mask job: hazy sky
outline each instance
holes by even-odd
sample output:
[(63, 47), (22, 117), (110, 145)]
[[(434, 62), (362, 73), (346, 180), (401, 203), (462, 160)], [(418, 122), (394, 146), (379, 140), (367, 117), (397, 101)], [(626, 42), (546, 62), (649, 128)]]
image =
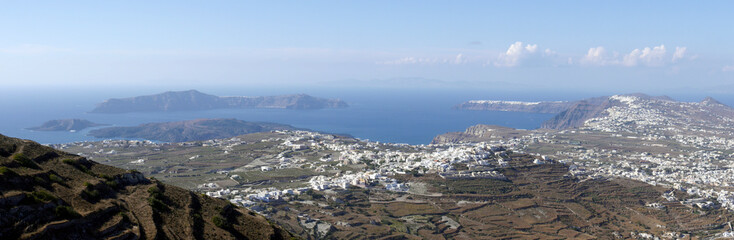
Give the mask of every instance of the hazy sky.
[(82, 85), (97, 86), (140, 85), (171, 86), (176, 89), (206, 85), (267, 86), (410, 86), (473, 88), (612, 90), (623, 92), (638, 91), (734, 91), (734, 1), (335, 1), (6, 1), (0, 4), (0, 81), (4, 86), (25, 85)]

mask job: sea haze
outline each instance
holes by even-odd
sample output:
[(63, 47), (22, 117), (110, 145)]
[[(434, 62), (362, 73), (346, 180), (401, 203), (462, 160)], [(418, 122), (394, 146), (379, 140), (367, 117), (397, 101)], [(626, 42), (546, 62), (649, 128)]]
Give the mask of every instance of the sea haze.
[[(376, 89), (345, 90), (341, 89), (277, 89), (242, 89), (197, 89), (205, 93), (223, 96), (245, 95), (249, 96), (303, 93), (318, 97), (339, 98), (347, 102), (351, 107), (340, 109), (301, 110), (271, 109), (222, 109), (202, 111), (151, 113), (97, 114), (87, 113), (98, 103), (108, 98), (129, 97), (159, 93), (167, 90), (148, 90), (142, 91), (138, 89), (114, 90), (66, 90), (62, 91), (38, 90), (29, 95), (27, 91), (20, 91), (0, 96), (0, 106), (5, 114), (0, 120), (0, 134), (32, 140), (45, 144), (101, 140), (85, 135), (90, 129), (74, 133), (66, 132), (41, 132), (26, 130), (25, 128), (37, 126), (48, 120), (70, 118), (82, 118), (98, 123), (105, 123), (114, 126), (132, 126), (144, 123), (188, 120), (202, 118), (234, 118), (246, 121), (261, 121), (288, 124), (297, 127), (332, 133), (348, 134), (358, 138), (384, 142), (419, 144), (429, 144), (433, 137), (446, 132), (461, 131), (474, 124), (491, 124), (526, 129), (534, 129), (539, 127), (543, 121), (551, 118), (553, 114), (452, 110), (451, 107), (466, 100), (479, 99), (536, 101), (541, 100), (575, 100), (598, 95), (578, 94), (540, 95), (536, 93), (515, 93), (483, 91), (448, 90), (398, 90)], [(719, 99), (728, 104), (728, 99)]]

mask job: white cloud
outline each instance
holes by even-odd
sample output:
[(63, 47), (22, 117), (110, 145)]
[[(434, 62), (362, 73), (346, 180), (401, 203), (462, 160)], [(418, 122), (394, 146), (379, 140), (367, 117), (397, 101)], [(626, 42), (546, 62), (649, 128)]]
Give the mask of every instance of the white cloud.
[(676, 62), (678, 60), (683, 58), (687, 49), (686, 47), (676, 47), (676, 49), (673, 55), (672, 60), (674, 62)]
[(676, 62), (685, 57), (687, 47), (676, 47), (675, 51), (672, 55), (668, 55), (667, 51), (664, 45), (651, 47), (647, 47), (640, 49), (634, 49), (629, 53), (622, 56), (615, 52), (611, 54), (608, 54), (605, 48), (601, 46), (592, 48), (590, 48), (585, 56), (581, 58), (580, 63), (587, 65), (608, 66), (616, 65), (629, 67), (640, 66), (649, 66), (653, 67), (658, 66), (662, 66)]
[(619, 61), (615, 59), (617, 54), (616, 53), (612, 56), (609, 55), (604, 47), (599, 46), (597, 47), (593, 47), (588, 50), (586, 55), (580, 60), (580, 63), (586, 65), (595, 65), (600, 66), (617, 64)]
[(724, 66), (722, 69), (723, 72), (730, 72), (734, 71), (734, 65), (726, 65), (728, 66)]
[(458, 64), (456, 65), (466, 63), (466, 61), (467, 61), (463, 55), (464, 54), (458, 54), (455, 58), (451, 63), (454, 64)]
[(655, 66), (662, 66), (665, 62), (664, 58), (666, 53), (665, 45), (661, 45), (652, 48), (646, 47), (642, 50), (638, 49), (634, 49), (633, 51), (628, 54), (624, 56), (622, 63), (625, 66), (636, 66), (640, 65)]
[[(500, 67), (514, 67), (519, 65), (522, 61), (522, 60), (534, 55), (537, 51), (538, 47), (536, 43), (532, 45), (528, 44), (524, 45), (523, 43), (518, 41), (511, 45), (505, 53), (500, 53), (494, 65)], [(550, 51), (549, 49), (545, 51)]]

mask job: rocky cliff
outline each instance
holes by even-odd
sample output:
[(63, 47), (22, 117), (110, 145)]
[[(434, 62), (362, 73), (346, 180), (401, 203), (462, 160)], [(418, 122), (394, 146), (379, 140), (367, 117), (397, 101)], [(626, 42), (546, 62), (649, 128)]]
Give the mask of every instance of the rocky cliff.
[(172, 91), (159, 94), (117, 99), (109, 99), (99, 104), (90, 112), (95, 113), (115, 113), (138, 112), (157, 112), (180, 111), (191, 111), (230, 108), (269, 108), (302, 109), (341, 108), (349, 106), (344, 102), (337, 99), (328, 99), (318, 98), (303, 94), (272, 96), (248, 97), (221, 97), (207, 94), (194, 90), (176, 92)]
[(617, 102), (606, 100), (600, 104), (592, 103), (594, 102), (582, 101), (576, 102), (573, 106), (550, 119), (544, 122), (541, 126), (541, 128), (554, 129), (559, 129), (576, 128), (582, 126), (586, 120), (597, 117), (600, 117), (606, 113), (603, 111)]

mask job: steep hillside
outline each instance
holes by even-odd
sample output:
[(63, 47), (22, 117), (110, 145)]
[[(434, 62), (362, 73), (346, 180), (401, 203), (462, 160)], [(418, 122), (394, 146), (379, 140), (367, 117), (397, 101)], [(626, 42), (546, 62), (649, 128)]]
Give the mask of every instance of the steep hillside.
[(600, 117), (604, 115), (606, 109), (619, 102), (606, 100), (598, 104), (592, 102), (582, 101), (577, 102), (568, 109), (562, 112), (550, 119), (544, 122), (541, 126), (541, 128), (554, 129), (559, 129), (576, 128), (582, 126), (586, 120), (596, 117)]
[(291, 234), (271, 224), (264, 218), (244, 209), (235, 207), (225, 200), (209, 198), (174, 186), (163, 184), (156, 180), (147, 179), (139, 172), (125, 170), (97, 163), (78, 156), (55, 150), (30, 141), (0, 136), (0, 213), (0, 239), (204, 239), (289, 239)]
[(581, 101), (542, 124), (542, 128), (554, 129), (587, 128), (609, 131), (634, 131), (641, 128), (677, 128), (693, 126), (697, 128), (719, 128), (731, 124), (731, 119), (734, 115), (734, 109), (727, 106), (710, 97), (700, 102), (682, 102), (676, 101), (666, 96), (650, 96), (638, 93), (636, 94), (617, 95), (606, 98), (602, 101)]

